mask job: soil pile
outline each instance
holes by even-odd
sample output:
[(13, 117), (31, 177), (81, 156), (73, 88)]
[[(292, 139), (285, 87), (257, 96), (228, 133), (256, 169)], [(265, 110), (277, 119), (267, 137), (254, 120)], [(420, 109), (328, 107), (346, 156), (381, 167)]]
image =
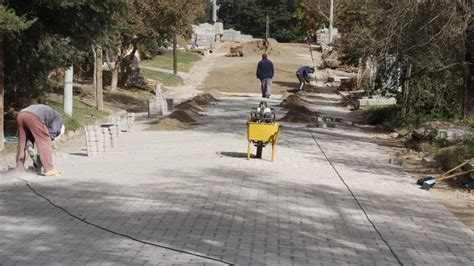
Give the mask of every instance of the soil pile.
[(307, 107), (303, 106), (299, 106), (301, 107), (294, 108), (288, 111), (286, 115), (279, 120), (281, 121), (288, 122), (301, 123), (305, 123), (315, 121), (317, 116), (318, 116), (318, 113), (310, 110)]
[(160, 120), (155, 124), (146, 129), (148, 131), (174, 131), (187, 130), (191, 128), (191, 127), (188, 123), (184, 123), (176, 119), (168, 117), (166, 117)]
[(217, 99), (210, 94), (206, 93), (207, 94), (200, 94), (191, 99), (181, 103), (176, 106), (176, 110), (166, 117), (161, 119), (155, 124), (148, 128), (147, 130), (155, 131), (164, 130), (184, 130), (191, 129), (191, 124), (196, 122), (195, 118), (202, 115), (201, 113), (206, 111), (202, 106), (211, 104), (218, 101)]
[(204, 112), (205, 110), (198, 104), (193, 100), (188, 100), (186, 101), (181, 103), (176, 106), (176, 109), (188, 112), (191, 116), (191, 114), (196, 115), (200, 115), (200, 112)]
[(193, 101), (199, 105), (209, 105), (213, 103), (213, 102), (217, 102), (218, 100), (210, 94), (209, 93), (205, 93), (203, 94), (199, 94), (192, 99), (192, 101)]
[(281, 53), (282, 52), (278, 42), (274, 39), (269, 38), (271, 39), (268, 39), (268, 47), (266, 51), (265, 50), (264, 40), (256, 40), (244, 43), (243, 48), (244, 56), (251, 55), (261, 55), (261, 54), (266, 52), (268, 54), (277, 55)]
[(309, 102), (302, 98), (296, 95), (290, 95), (281, 102), (280, 105), (282, 107), (289, 110), (297, 108), (295, 109), (297, 109), (303, 106), (304, 107), (306, 107), (309, 103)]
[(286, 122), (305, 123), (310, 122), (315, 120), (319, 113), (309, 110), (307, 106), (309, 102), (302, 98), (296, 95), (291, 95), (281, 102), (280, 105), (281, 106), (288, 110), (287, 114), (279, 120)]
[(193, 123), (197, 121), (189, 114), (193, 112), (188, 112), (181, 110), (176, 110), (169, 115), (168, 118), (175, 119), (181, 122), (186, 123)]

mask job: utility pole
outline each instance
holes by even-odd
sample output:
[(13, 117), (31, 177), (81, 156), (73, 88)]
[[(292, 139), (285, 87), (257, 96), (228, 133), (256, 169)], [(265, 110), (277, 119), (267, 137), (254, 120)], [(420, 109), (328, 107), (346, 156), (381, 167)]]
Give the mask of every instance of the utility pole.
[(334, 0), (330, 0), (330, 6), (329, 23), (329, 44), (331, 44), (333, 39), (333, 22), (334, 4)]
[(64, 96), (63, 100), (64, 106), (64, 111), (66, 115), (72, 116), (73, 110), (73, 66), (69, 66), (71, 67), (66, 68), (64, 72)]
[(213, 23), (216, 23), (217, 21), (217, 9), (216, 0), (212, 0), (212, 19)]

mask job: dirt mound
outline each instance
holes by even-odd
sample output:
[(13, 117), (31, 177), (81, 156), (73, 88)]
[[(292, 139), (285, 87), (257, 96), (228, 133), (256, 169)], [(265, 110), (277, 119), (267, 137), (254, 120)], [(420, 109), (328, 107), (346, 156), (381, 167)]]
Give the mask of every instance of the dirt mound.
[(264, 41), (262, 40), (256, 40), (244, 43), (243, 48), (244, 56), (249, 55), (259, 55), (266, 52), (268, 54), (273, 55), (277, 55), (281, 53), (282, 52), (279, 46), (279, 43), (274, 39), (268, 39), (268, 47), (266, 51), (265, 50)]
[(184, 111), (191, 115), (201, 115), (198, 113), (206, 111), (203, 108), (193, 100), (188, 100), (186, 101), (181, 103), (176, 106), (176, 109)]
[(192, 123), (197, 121), (193, 119), (193, 118), (188, 112), (181, 110), (176, 110), (169, 115), (168, 118), (179, 120), (180, 122), (187, 123)]
[(209, 93), (205, 93), (203, 94), (199, 94), (190, 100), (193, 101), (199, 105), (209, 105), (214, 102), (217, 102), (218, 100), (210, 94)]
[(280, 119), (280, 121), (291, 122), (299, 122), (304, 123), (313, 121), (319, 115), (316, 112), (309, 110), (307, 106), (309, 102), (297, 95), (290, 95), (281, 102), (279, 105), (288, 110), (287, 114), (284, 117)]
[(306, 107), (307, 104), (309, 104), (309, 102), (302, 98), (296, 95), (290, 95), (281, 102), (280, 105), (282, 107), (289, 110), (292, 109), (297, 109), (301, 107)]
[(187, 130), (191, 128), (191, 126), (176, 119), (168, 117), (166, 117), (160, 120), (155, 124), (146, 129), (146, 131), (171, 131), (176, 130), (174, 131), (181, 130)]
[(191, 99), (181, 103), (176, 106), (176, 110), (166, 117), (160, 120), (155, 124), (148, 128), (149, 131), (184, 130), (190, 129), (191, 127), (190, 123), (196, 122), (195, 117), (203, 115), (199, 113), (206, 111), (200, 106), (204, 105), (208, 105), (212, 103), (217, 101), (217, 99), (207, 92), (206, 94), (200, 94), (195, 97)]
[(298, 106), (288, 111), (286, 115), (279, 120), (282, 121), (287, 122), (304, 123), (314, 121), (318, 115), (318, 113), (310, 110), (307, 107), (303, 106)]

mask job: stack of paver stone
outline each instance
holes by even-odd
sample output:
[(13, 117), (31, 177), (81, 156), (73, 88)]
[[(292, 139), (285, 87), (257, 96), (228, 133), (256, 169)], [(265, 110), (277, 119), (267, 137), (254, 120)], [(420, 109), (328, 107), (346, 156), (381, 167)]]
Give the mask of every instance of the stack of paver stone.
[[(324, 28), (319, 30), (316, 32), (317, 43), (320, 44), (323, 50), (327, 50), (330, 44), (329, 37), (329, 30), (328, 28)], [(340, 35), (337, 28), (333, 28), (332, 31), (332, 40), (334, 40), (341, 37), (340, 36)]]
[(94, 125), (90, 125), (92, 126), (85, 126), (84, 130), (85, 130), (86, 141), (87, 155), (90, 156), (96, 156), (102, 154), (104, 150), (103, 135), (102, 131), (100, 127), (101, 126)]
[(161, 92), (161, 86), (162, 85), (158, 84), (155, 89), (155, 96), (148, 100), (148, 116), (149, 118), (167, 114), (168, 112), (168, 106), (167, 101), (163, 96)]
[(126, 131), (128, 132), (132, 132), (135, 121), (135, 114), (133, 113), (128, 113), (127, 116), (127, 120)]
[(394, 97), (387, 98), (380, 96), (373, 96), (372, 98), (364, 97), (361, 99), (359, 99), (359, 106), (380, 106), (395, 105), (397, 101), (396, 100)]
[(242, 34), (241, 35), (241, 42), (249, 42), (253, 40), (253, 36), (252, 35)]
[(233, 29), (227, 29), (229, 30), (224, 30), (223, 37), (223, 41), (230, 42), (242, 42), (242, 38), (241, 33), (240, 31), (237, 31)]
[(104, 124), (105, 126), (94, 125), (90, 126), (85, 126), (87, 155), (93, 157), (101, 154), (108, 151), (112, 148), (118, 146), (117, 125)]
[[(114, 116), (107, 118), (107, 122), (100, 125), (92, 125), (84, 127), (86, 141), (87, 155), (92, 157), (97, 156), (113, 148), (118, 146), (121, 131), (123, 126), (122, 123), (123, 121), (121, 117)], [(135, 113), (128, 113), (126, 119), (126, 124), (125, 129), (127, 132), (131, 132), (134, 125), (135, 117)]]
[(212, 47), (215, 41), (216, 35), (215, 30), (221, 30), (217, 26), (215, 27), (212, 25), (208, 23), (202, 23), (204, 24), (194, 25), (192, 26), (193, 30), (194, 38), (197, 45), (202, 48)]
[(221, 35), (224, 33), (224, 27), (223, 23), (219, 22), (215, 22), (217, 23), (214, 23), (213, 28), (213, 33)]
[(215, 42), (219, 41), (236, 42), (247, 42), (253, 40), (253, 36), (249, 35), (241, 34), (241, 32), (233, 29), (224, 30), (224, 26), (222, 22), (217, 22), (213, 24), (205, 23), (197, 25), (192, 25), (193, 33), (193, 39), (200, 48), (209, 48), (213, 46)]

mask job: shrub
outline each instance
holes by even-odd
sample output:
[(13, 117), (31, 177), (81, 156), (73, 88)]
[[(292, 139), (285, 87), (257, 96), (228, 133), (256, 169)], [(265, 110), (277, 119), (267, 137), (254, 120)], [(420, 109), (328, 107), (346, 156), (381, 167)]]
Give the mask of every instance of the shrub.
[(439, 164), (443, 169), (447, 170), (452, 168), (461, 163), (465, 160), (469, 159), (474, 158), (474, 137), (471, 137), (459, 140), (458, 143), (448, 147), (440, 149), (435, 155), (434, 158)]

